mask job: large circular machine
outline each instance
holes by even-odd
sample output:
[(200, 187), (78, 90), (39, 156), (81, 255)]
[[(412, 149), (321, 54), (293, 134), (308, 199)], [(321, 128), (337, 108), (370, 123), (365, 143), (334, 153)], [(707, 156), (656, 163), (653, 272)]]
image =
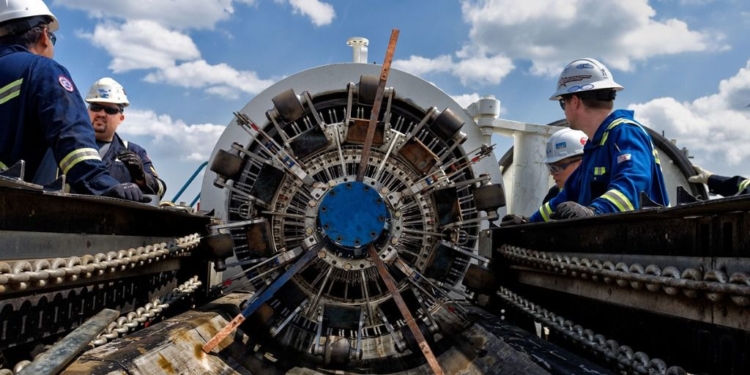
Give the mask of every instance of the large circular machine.
[[(315, 362), (336, 365), (366, 362), (371, 369), (387, 363), (388, 372), (414, 367), (411, 358), (421, 358), (417, 341), (370, 255), (373, 250), (387, 266), (399, 292), (427, 341), (440, 348), (441, 324), (463, 324), (462, 307), (453, 302), (467, 295), (460, 283), (471, 263), (486, 263), (489, 259), (479, 253), (479, 232), (497, 218), (497, 209), (505, 204), (502, 181), (491, 146), (482, 144), (481, 131), (454, 100), (430, 83), (396, 69), (391, 71), (384, 91), (371, 148), (365, 153), (367, 131), (378, 90), (380, 66), (354, 63), (323, 66), (298, 73), (271, 86), (247, 104), (223, 134), (213, 152), (201, 193), (201, 209), (214, 210), (232, 237), (237, 261), (243, 269), (230, 278), (257, 291), (272, 283), (306, 251), (317, 251), (317, 255), (289, 280), (260, 311), (269, 340)], [(367, 166), (359, 179), (360, 165)]]

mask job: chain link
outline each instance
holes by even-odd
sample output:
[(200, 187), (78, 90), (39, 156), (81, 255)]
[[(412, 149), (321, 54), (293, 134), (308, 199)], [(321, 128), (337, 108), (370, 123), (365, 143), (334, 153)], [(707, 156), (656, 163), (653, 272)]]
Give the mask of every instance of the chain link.
[(147, 322), (152, 321), (170, 307), (171, 304), (191, 294), (203, 284), (196, 275), (187, 281), (160, 298), (156, 298), (142, 307), (137, 308), (134, 312), (130, 312), (120, 317), (114, 322), (110, 323), (106, 329), (90, 343), (94, 347), (101, 346), (114, 339), (129, 332), (136, 330)]
[(500, 298), (515, 306), (525, 313), (538, 321), (560, 333), (565, 337), (579, 343), (587, 350), (615, 364), (619, 370), (628, 372), (632, 374), (651, 374), (669, 375), (688, 374), (685, 370), (677, 366), (668, 367), (664, 361), (658, 358), (650, 358), (645, 352), (635, 352), (628, 345), (621, 345), (616, 341), (594, 332), (543, 308), (519, 296), (506, 288), (501, 287), (497, 294)]
[(142, 247), (119, 250), (106, 253), (89, 254), (65, 258), (26, 260), (20, 260), (13, 262), (0, 262), (0, 294), (12, 290), (25, 290), (31, 287), (43, 287), (47, 285), (58, 285), (63, 284), (67, 281), (75, 281), (81, 278), (86, 279), (106, 274), (122, 271), (165, 259), (170, 256), (180, 255), (196, 247), (200, 242), (200, 234), (196, 233), (187, 236), (181, 237), (167, 243), (157, 243)]
[[(157, 317), (173, 303), (191, 294), (202, 285), (197, 276), (194, 276), (164, 296), (155, 299), (143, 306), (118, 318), (115, 322), (110, 323), (105, 330), (94, 339), (89, 345), (92, 347), (98, 347), (127, 333), (136, 331), (147, 322), (152, 321)], [(32, 362), (28, 360), (24, 360), (17, 363), (12, 369), (4, 368), (0, 368), (0, 375), (14, 375), (19, 373)], [(48, 344), (44, 350), (36, 355), (34, 359), (37, 358), (52, 346)]]
[(701, 294), (713, 302), (721, 301), (727, 296), (734, 303), (740, 306), (750, 306), (750, 275), (744, 272), (736, 272), (729, 276), (721, 270), (713, 269), (705, 272), (692, 268), (681, 270), (672, 266), (661, 268), (653, 263), (645, 267), (637, 263), (629, 265), (623, 262), (616, 263), (606, 260), (571, 257), (564, 255), (542, 252), (509, 245), (502, 245), (499, 251), (506, 258), (533, 267), (566, 275), (599, 281), (609, 284), (615, 283), (622, 287), (631, 287), (638, 290), (646, 289), (652, 292), (664, 291), (668, 295), (673, 296), (681, 292), (687, 297), (696, 298)]

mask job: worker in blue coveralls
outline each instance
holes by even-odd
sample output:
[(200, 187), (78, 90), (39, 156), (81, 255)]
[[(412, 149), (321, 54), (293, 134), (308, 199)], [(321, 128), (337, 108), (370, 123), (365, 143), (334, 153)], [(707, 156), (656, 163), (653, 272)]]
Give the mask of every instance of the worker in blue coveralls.
[(6, 169), (21, 160), (25, 161), (25, 176), (35, 176), (38, 171), (47, 152), (51, 150), (51, 165), (52, 173), (58, 167), (67, 177), (67, 182), (75, 192), (80, 193), (111, 196), (126, 199), (140, 201), (143, 197), (139, 187), (132, 183), (120, 183), (109, 175), (99, 155), (85, 105), (67, 69), (53, 60), (56, 38), (54, 33), (59, 27), (58, 21), (42, 0), (0, 0), (0, 169)]
[(616, 92), (622, 90), (622, 86), (615, 82), (609, 70), (601, 63), (594, 59), (586, 58), (573, 61), (565, 67), (558, 80), (556, 90), (549, 100), (558, 100), (571, 129), (583, 131), (589, 139), (585, 146), (581, 165), (568, 179), (560, 193), (542, 206), (528, 220), (532, 222), (584, 217), (600, 214), (632, 211), (641, 208), (640, 195), (643, 191), (652, 201), (665, 206), (669, 204), (658, 154), (647, 132), (633, 117), (633, 111), (623, 110), (612, 111)]
[(158, 195), (161, 199), (166, 191), (166, 185), (159, 177), (145, 149), (136, 144), (122, 139), (115, 131), (125, 119), (124, 108), (130, 104), (123, 86), (113, 79), (108, 77), (104, 77), (95, 82), (91, 87), (86, 97), (85, 101), (89, 103), (89, 114), (99, 148), (99, 154), (105, 163), (110, 174), (120, 182), (132, 182), (138, 185), (143, 193)]
[(721, 195), (725, 197), (737, 195), (750, 194), (750, 180), (744, 177), (740, 176), (727, 177), (714, 174), (711, 172), (698, 166), (694, 166), (697, 175), (688, 178), (688, 181), (692, 183), (701, 183), (707, 185), (711, 193)]

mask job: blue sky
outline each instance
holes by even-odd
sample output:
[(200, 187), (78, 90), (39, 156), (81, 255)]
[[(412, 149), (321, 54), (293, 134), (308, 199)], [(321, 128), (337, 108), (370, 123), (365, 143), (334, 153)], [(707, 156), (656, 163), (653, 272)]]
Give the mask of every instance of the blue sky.
[[(124, 85), (131, 104), (118, 134), (145, 147), (170, 188), (165, 198), (171, 199), (197, 166), (207, 158), (232, 115), (266, 87), (289, 75), (321, 65), (351, 61), (351, 50), (345, 43), (350, 36), (369, 38), (369, 61), (381, 63), (392, 28), (401, 30), (393, 66), (432, 82), (465, 106), (489, 93), (501, 101), (501, 118), (532, 123), (548, 123), (564, 117), (557, 104), (546, 99), (553, 93), (558, 73), (569, 61), (582, 57), (593, 57), (605, 63), (625, 90), (619, 93), (615, 107), (635, 109), (637, 119), (689, 149), (696, 163), (717, 173), (750, 175), (750, 80), (750, 6), (746, 0), (532, 0), (378, 1), (352, 0), (162, 0), (114, 1), (90, 0), (46, 0), (60, 22), (55, 59), (67, 67), (82, 94), (97, 79), (108, 75)], [(511, 146), (512, 139), (496, 136), (499, 157)], [(180, 200), (191, 201), (200, 188), (200, 180)]]

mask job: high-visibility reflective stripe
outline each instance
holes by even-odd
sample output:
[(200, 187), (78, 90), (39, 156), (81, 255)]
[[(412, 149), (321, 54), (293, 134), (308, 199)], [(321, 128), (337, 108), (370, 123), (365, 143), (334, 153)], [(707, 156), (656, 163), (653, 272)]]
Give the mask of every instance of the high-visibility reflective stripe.
[(632, 124), (636, 125), (640, 127), (640, 125), (636, 122), (627, 119), (621, 118), (617, 119), (610, 123), (604, 133), (600, 142), (600, 146), (605, 144), (607, 140), (608, 136), (608, 131), (621, 124), (626, 123)]
[(738, 193), (746, 189), (750, 184), (750, 180), (743, 180), (739, 185)]
[(5, 170), (9, 168), (2, 162), (0, 162), (0, 170)]
[[(648, 132), (637, 122), (621, 118), (614, 121), (609, 125), (604, 133), (600, 142), (600, 147), (606, 143), (608, 136), (608, 131), (617, 126), (624, 123), (632, 124), (638, 126), (648, 136)], [(657, 150), (654, 146), (652, 142), (650, 144), (655, 161), (656, 164), (660, 165), (660, 161)]]
[(22, 78), (8, 84), (0, 89), (0, 104), (2, 104), (18, 96), (19, 96), (22, 82), (23, 82), (23, 78)]
[(544, 221), (546, 222), (550, 221), (550, 216), (555, 213), (554, 212), (551, 207), (549, 202), (546, 202), (540, 209), (540, 213)]
[(594, 173), (596, 176), (603, 175), (606, 173), (606, 167), (595, 167), (594, 169)]
[(653, 148), (653, 143), (651, 146), (653, 150), (652, 154), (653, 154), (656, 164), (659, 164), (660, 166), (660, 160), (657, 149), (654, 146)]
[(98, 150), (91, 148), (81, 148), (71, 152), (63, 158), (59, 165), (63, 172), (63, 174), (68, 174), (69, 170), (78, 163), (82, 161), (89, 160), (101, 160), (99, 155)]
[(618, 190), (612, 189), (603, 194), (601, 197), (609, 201), (615, 205), (621, 212), (634, 210), (634, 207), (627, 197)]

